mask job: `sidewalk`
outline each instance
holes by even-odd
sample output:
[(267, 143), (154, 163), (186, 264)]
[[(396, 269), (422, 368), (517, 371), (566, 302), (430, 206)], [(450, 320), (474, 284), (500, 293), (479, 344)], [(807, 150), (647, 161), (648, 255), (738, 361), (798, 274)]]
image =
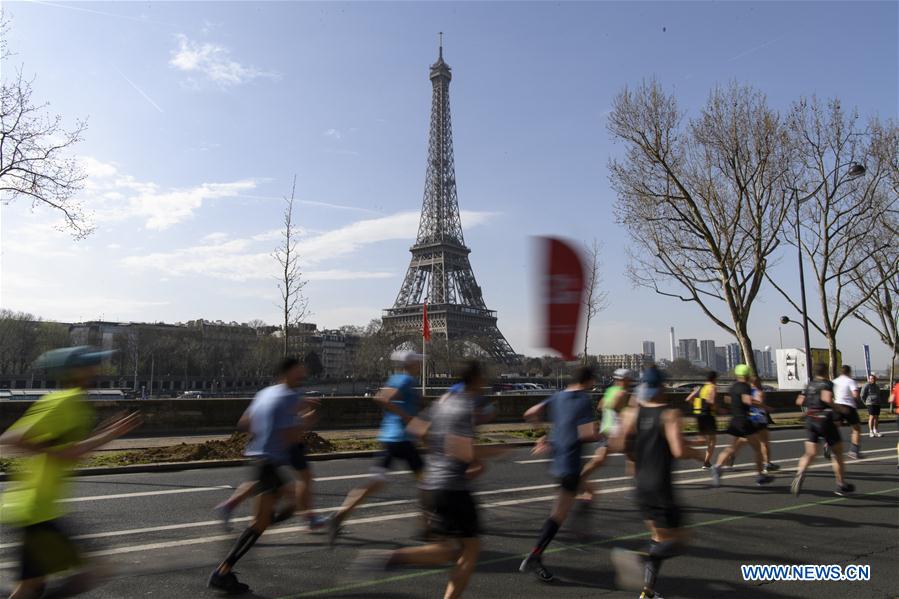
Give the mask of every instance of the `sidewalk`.
[[(197, 444), (212, 440), (223, 440), (229, 438), (231, 434), (199, 434), (197, 435), (159, 436), (149, 437), (133, 437), (118, 439), (105, 446), (102, 451), (120, 451), (164, 447), (182, 444)], [(375, 428), (363, 429), (321, 430), (315, 431), (326, 440), (351, 439), (373, 439), (377, 437), (379, 429)], [(487, 424), (479, 428), (479, 436), (498, 435), (510, 431), (526, 430), (531, 426), (521, 420), (520, 422)], [(800, 411), (777, 413), (773, 415), (775, 422), (799, 419), (802, 415)], [(718, 416), (719, 428), (724, 428), (730, 416)], [(892, 415), (884, 412), (882, 420), (892, 420)], [(691, 417), (685, 416), (684, 421), (688, 423), (692, 422)]]

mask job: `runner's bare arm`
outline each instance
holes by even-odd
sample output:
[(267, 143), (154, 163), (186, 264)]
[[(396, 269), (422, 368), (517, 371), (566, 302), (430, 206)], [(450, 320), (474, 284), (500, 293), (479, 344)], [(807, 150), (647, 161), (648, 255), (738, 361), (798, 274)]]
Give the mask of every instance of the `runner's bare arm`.
[(662, 415), (665, 428), (665, 434), (673, 456), (678, 459), (694, 459), (701, 462), (704, 461), (704, 453), (696, 449), (686, 442), (683, 436), (681, 420), (679, 413), (673, 409), (667, 409)]
[(381, 389), (373, 399), (377, 403), (384, 409), (400, 416), (404, 423), (408, 423), (413, 417), (407, 413), (393, 401), (399, 393), (398, 389), (390, 387), (386, 387)]
[(133, 412), (108, 425), (101, 431), (79, 442), (59, 448), (54, 448), (51, 442), (37, 442), (29, 437), (29, 428), (7, 430), (0, 438), (0, 444), (12, 446), (27, 452), (36, 454), (43, 453), (48, 454), (63, 460), (77, 460), (101, 446), (133, 430), (142, 424), (142, 418), (139, 412)]
[(625, 440), (627, 436), (635, 431), (637, 410), (633, 408), (629, 408), (623, 411), (621, 425), (618, 429), (617, 433), (609, 439), (609, 451), (616, 453), (620, 453), (624, 451), (625, 445)]

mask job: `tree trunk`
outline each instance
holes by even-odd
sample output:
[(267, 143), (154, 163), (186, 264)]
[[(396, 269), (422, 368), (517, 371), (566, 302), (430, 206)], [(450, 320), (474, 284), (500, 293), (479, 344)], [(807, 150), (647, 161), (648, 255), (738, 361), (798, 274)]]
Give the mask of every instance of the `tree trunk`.
[(827, 341), (828, 343), (828, 364), (830, 375), (832, 379), (837, 377), (839, 373), (839, 370), (842, 364), (837, 364), (837, 347), (835, 335), (828, 335)]
[(755, 362), (754, 357), (751, 339), (749, 337), (745, 324), (739, 323), (735, 330), (735, 335), (743, 353), (743, 362), (749, 366), (753, 373), (757, 375), (758, 373)]

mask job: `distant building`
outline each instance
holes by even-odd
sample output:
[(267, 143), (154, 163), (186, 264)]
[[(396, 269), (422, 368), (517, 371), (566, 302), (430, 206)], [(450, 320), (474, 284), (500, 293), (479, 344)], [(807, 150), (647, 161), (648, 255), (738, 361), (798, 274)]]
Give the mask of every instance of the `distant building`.
[(654, 362), (656, 358), (655, 349), (655, 343), (652, 341), (643, 341), (642, 346), (643, 354), (650, 360)]
[(753, 353), (759, 377), (766, 378), (774, 377), (775, 366), (772, 362), (772, 356), (771, 351), (757, 350), (753, 350)]
[(673, 362), (677, 357), (676, 346), (675, 331), (673, 326), (670, 329), (669, 341), (670, 345), (670, 360)]
[(727, 348), (722, 346), (715, 346), (715, 364), (714, 369), (717, 371), (722, 373), (728, 370), (727, 352)]
[(700, 343), (700, 360), (707, 368), (714, 369), (716, 368), (716, 346), (714, 340), (702, 340)]
[(743, 362), (741, 346), (737, 343), (731, 343), (726, 346), (726, 355), (727, 361), (726, 366), (728, 371), (733, 370), (735, 366)]
[(642, 369), (643, 365), (647, 358), (644, 354), (616, 354), (614, 355), (599, 355), (595, 356), (597, 361), (597, 366), (599, 370), (611, 371), (620, 368), (626, 368), (631, 370), (638, 371)]
[(691, 362), (696, 362), (700, 361), (699, 345), (696, 339), (680, 339), (678, 343), (678, 358), (687, 360)]

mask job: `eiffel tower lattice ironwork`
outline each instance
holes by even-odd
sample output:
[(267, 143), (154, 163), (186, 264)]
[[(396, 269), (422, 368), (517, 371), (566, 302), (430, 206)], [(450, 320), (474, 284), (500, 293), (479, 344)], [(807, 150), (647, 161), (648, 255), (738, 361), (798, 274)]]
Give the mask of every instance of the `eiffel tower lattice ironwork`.
[(450, 341), (468, 341), (478, 346), (496, 361), (511, 362), (515, 360), (514, 351), (497, 327), (497, 313), (487, 308), (469, 260), (470, 250), (464, 242), (457, 196), (449, 99), (450, 68), (443, 59), (442, 42), (437, 62), (430, 67), (430, 78), (433, 88), (426, 178), (422, 209), (416, 242), (410, 250), (412, 254), (411, 262), (393, 307), (384, 310), (383, 327), (397, 340), (416, 340), (421, 338), (423, 304), (428, 303), (428, 316), (432, 336)]

